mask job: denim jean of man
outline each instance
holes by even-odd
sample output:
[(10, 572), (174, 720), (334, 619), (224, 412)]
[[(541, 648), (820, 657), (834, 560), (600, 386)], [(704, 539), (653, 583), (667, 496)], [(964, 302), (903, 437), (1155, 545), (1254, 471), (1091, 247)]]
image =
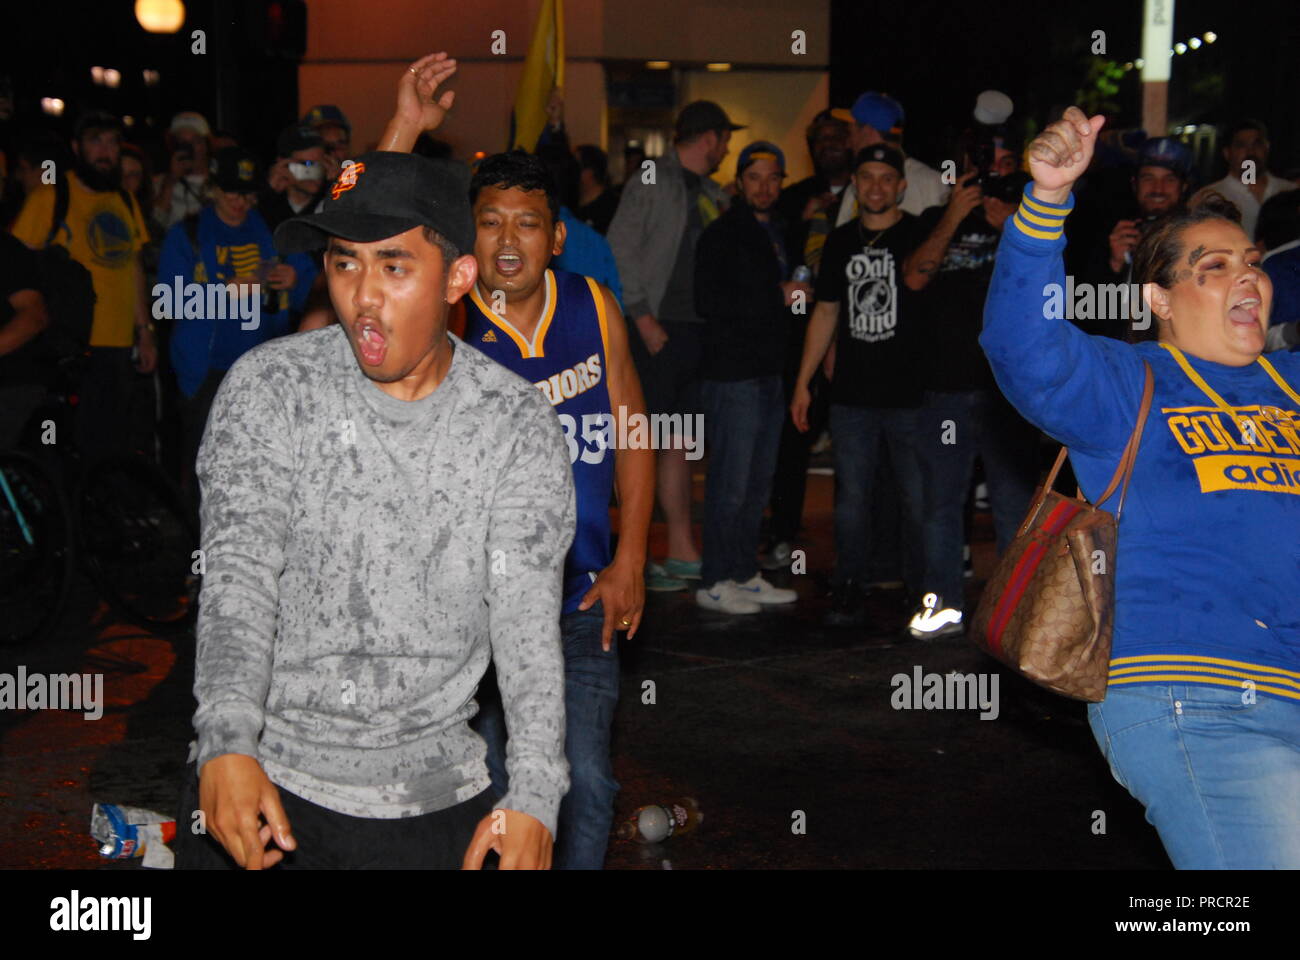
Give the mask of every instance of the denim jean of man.
[(701, 395), (709, 457), (706, 479), (701, 586), (708, 588), (724, 580), (747, 581), (758, 572), (757, 554), (763, 515), (769, 498), (775, 472), (782, 424), (785, 415), (783, 385), (779, 375), (740, 381), (701, 381)]
[(937, 592), (947, 606), (962, 610), (964, 587), (965, 508), (976, 455), (982, 459), (992, 508), (999, 556), (1011, 543), (1029, 507), (1037, 482), (1036, 456), (1037, 433), (996, 390), (979, 390), (963, 392), (927, 392), (917, 418), (916, 453), (921, 466), (925, 493), (924, 512), (925, 591)]
[(1111, 685), (1103, 703), (1088, 705), (1089, 724), (1116, 780), (1145, 806), (1147, 820), (1156, 828), (1167, 853), (1176, 869), (1300, 869), (1300, 702), (1231, 687), (1172, 684)]
[(833, 582), (837, 587), (847, 580), (865, 581), (869, 572), (872, 490), (884, 444), (888, 444), (889, 457), (904, 511), (901, 546), (903, 577), (909, 593), (919, 593), (923, 561), (922, 524), (923, 492), (922, 475), (914, 449), (918, 410), (907, 408), (858, 407), (832, 403), (829, 418), (835, 476), (834, 529), (836, 560)]
[[(610, 752), (611, 727), (619, 695), (619, 665), (616, 633), (609, 651), (602, 650), (603, 606), (598, 602), (591, 609), (562, 615), (561, 630), (565, 664), (566, 757), (570, 766), (570, 787), (559, 808), (553, 860), (554, 869), (602, 869), (613, 818), (614, 800), (620, 786), (614, 778)], [(509, 786), (505, 763), (507, 736), (503, 707), (493, 678), (480, 686), (480, 711), (470, 724), (487, 741), (487, 762), (493, 787), (501, 797)]]

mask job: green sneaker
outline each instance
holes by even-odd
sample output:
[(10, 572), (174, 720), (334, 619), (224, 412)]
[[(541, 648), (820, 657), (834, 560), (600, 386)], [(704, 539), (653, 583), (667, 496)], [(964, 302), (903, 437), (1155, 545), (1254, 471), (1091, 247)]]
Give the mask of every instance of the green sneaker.
[(647, 563), (645, 578), (645, 587), (648, 592), (676, 592), (686, 590), (687, 586), (686, 581), (669, 576), (663, 566), (653, 563)]
[(693, 562), (685, 561), (672, 558), (667, 558), (662, 568), (668, 576), (684, 580), (701, 580), (701, 562), (697, 561)]

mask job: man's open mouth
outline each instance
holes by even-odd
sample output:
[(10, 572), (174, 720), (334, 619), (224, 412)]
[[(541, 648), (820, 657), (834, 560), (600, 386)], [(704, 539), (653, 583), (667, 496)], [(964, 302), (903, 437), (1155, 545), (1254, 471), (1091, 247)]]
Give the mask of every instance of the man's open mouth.
[(518, 253), (508, 252), (498, 253), (494, 260), (496, 271), (503, 276), (513, 276), (518, 274), (522, 271), (524, 264), (522, 258)]
[(356, 340), (363, 363), (372, 366), (377, 366), (381, 364), (386, 356), (387, 346), (387, 341), (377, 322), (367, 319), (354, 321), (353, 328), (356, 336)]

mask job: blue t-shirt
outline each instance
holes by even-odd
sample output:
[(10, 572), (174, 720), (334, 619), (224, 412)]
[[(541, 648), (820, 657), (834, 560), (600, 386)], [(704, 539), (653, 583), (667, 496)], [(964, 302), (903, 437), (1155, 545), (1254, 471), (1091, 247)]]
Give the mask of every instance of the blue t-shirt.
[(579, 219), (567, 207), (561, 206), (560, 219), (566, 226), (567, 235), (563, 252), (551, 262), (554, 268), (590, 277), (609, 289), (622, 308), (622, 288), (615, 259), (606, 237)]

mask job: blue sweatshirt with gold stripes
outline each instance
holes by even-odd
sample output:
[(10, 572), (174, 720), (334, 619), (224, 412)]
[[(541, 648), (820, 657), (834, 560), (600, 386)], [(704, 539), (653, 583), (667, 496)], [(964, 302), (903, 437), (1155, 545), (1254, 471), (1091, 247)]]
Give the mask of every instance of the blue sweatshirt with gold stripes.
[[(1119, 527), (1118, 556), (1113, 560), (1117, 603), (1109, 684), (1191, 683), (1254, 691), (1259, 694), (1300, 701), (1300, 396), (1300, 354), (1280, 353), (1239, 368), (1178, 354), (1155, 342), (1134, 345), (1083, 333), (1062, 315), (1063, 292), (1076, 289), (1065, 277), (1063, 225), (1074, 204), (1052, 205), (1032, 197), (1030, 184), (1017, 214), (1006, 222), (987, 299), (981, 343), (1003, 393), (1026, 418), (1069, 447), (1073, 467), (1085, 496), (1096, 499), (1108, 484), (1135, 422), (1143, 387), (1145, 358), (1155, 371), (1154, 396)], [(1104, 508), (1115, 510), (1118, 494)]]

